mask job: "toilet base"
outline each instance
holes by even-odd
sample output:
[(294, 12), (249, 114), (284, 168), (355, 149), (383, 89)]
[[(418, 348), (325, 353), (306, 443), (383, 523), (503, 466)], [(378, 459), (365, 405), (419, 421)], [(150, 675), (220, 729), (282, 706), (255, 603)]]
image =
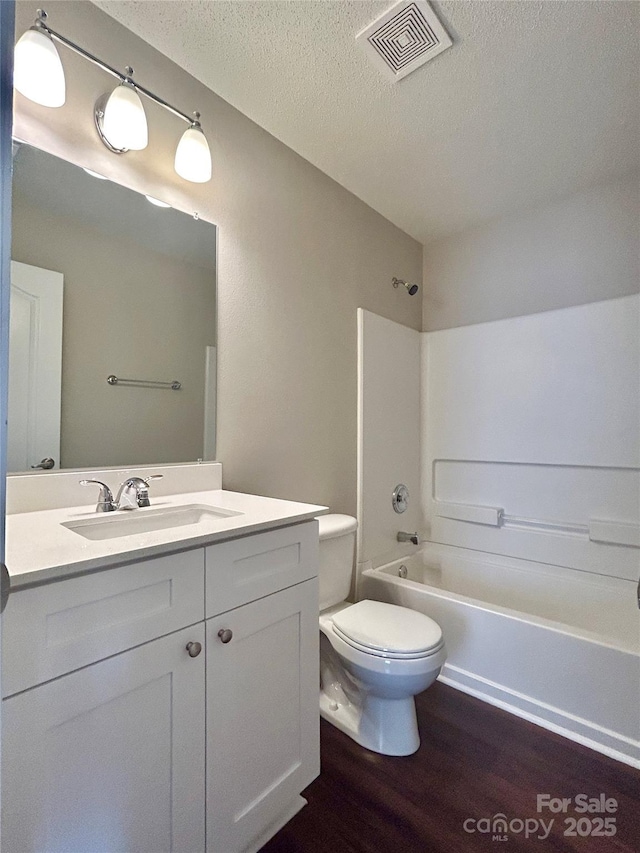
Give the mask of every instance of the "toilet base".
[(410, 696), (402, 699), (385, 699), (368, 695), (361, 706), (351, 702), (343, 692), (341, 696), (334, 690), (330, 696), (321, 690), (320, 697), (320, 715), (363, 747), (381, 754), (393, 756), (403, 756), (412, 754), (419, 748), (420, 742), (416, 717), (414, 696)]

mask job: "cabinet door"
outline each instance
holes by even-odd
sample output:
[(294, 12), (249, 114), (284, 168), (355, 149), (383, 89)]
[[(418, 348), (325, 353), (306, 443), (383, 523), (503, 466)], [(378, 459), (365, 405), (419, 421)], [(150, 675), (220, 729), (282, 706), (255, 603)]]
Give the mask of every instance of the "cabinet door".
[(204, 623), (194, 626), (123, 653), (3, 701), (2, 814), (2, 840), (5, 853), (117, 853), (164, 853), (200, 853), (204, 848), (204, 652), (192, 658), (185, 647), (189, 641), (204, 643)]
[[(312, 579), (207, 621), (207, 850), (211, 853), (235, 853), (256, 849), (257, 841), (267, 841), (270, 826), (275, 833), (287, 812), (291, 814), (299, 794), (319, 773), (318, 648), (318, 579)], [(232, 638), (225, 644), (218, 635), (221, 630), (232, 631)]]

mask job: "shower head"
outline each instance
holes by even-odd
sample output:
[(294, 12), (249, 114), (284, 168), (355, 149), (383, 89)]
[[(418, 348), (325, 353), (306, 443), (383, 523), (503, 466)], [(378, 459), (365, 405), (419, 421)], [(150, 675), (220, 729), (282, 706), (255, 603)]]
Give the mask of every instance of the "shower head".
[(420, 287), (416, 284), (412, 284), (403, 280), (394, 277), (392, 280), (393, 287), (397, 288), (402, 285), (407, 291), (409, 295), (414, 296), (418, 291)]

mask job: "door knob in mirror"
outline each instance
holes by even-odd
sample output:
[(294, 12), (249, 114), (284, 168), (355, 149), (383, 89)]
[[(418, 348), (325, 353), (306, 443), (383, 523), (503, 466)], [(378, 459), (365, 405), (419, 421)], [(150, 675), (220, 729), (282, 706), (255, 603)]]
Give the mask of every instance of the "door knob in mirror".
[(42, 469), (49, 470), (54, 468), (55, 464), (55, 460), (49, 457), (45, 457), (39, 463), (29, 466), (33, 469)]

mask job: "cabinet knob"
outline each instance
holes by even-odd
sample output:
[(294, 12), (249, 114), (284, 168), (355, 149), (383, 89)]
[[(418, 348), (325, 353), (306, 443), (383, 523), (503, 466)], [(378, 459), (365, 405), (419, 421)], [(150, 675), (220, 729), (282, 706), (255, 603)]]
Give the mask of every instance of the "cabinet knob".
[(194, 658), (198, 656), (202, 649), (201, 643), (197, 642), (190, 642), (186, 645), (186, 649), (188, 652), (190, 657)]
[(226, 644), (230, 642), (233, 636), (233, 632), (229, 629), (220, 629), (218, 632), (218, 636), (223, 644)]

